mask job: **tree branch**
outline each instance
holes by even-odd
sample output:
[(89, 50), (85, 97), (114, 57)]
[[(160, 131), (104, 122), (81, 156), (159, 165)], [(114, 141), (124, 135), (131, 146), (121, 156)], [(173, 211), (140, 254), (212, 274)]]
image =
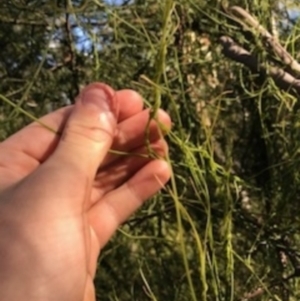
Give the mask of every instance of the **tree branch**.
[(69, 60), (71, 64), (70, 67), (72, 73), (73, 79), (73, 87), (75, 91), (74, 95), (71, 95), (71, 99), (78, 95), (80, 90), (79, 85), (79, 77), (77, 67), (76, 51), (75, 50), (72, 32), (71, 30), (70, 17), (70, 16), (67, 12), (65, 18), (66, 18), (65, 27), (67, 41), (67, 45), (69, 52), (70, 59)]
[(49, 25), (48, 22), (45, 21), (41, 22), (42, 21), (28, 20), (20, 19), (8, 18), (2, 15), (1, 17), (0, 15), (0, 23), (4, 23), (16, 25), (20, 25), (37, 26), (47, 26)]
[(265, 66), (259, 63), (257, 58), (249, 52), (234, 42), (234, 40), (227, 36), (223, 36), (220, 38), (220, 42), (223, 47), (223, 54), (227, 57), (233, 60), (241, 63), (247, 67), (253, 72), (264, 74), (269, 74), (276, 84), (280, 88), (292, 94), (295, 94), (300, 97), (300, 81), (290, 74), (279, 68), (272, 66)]
[(300, 75), (300, 65), (282, 46), (257, 20), (246, 11), (242, 8), (237, 6), (233, 6), (229, 7), (228, 11), (232, 13), (236, 17), (238, 18), (238, 22), (248, 26), (252, 29), (257, 30), (267, 44), (274, 52), (283, 63), (288, 66), (294, 71)]

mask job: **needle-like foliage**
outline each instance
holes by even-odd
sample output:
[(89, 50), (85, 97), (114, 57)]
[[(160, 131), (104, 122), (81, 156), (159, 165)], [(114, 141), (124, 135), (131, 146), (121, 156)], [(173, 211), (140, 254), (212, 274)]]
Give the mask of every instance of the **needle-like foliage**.
[(274, 300), (295, 301), (300, 299), (300, 164), (299, 160), (300, 138), (299, 98), (300, 90), (300, 69), (297, 61), (300, 57), (300, 6), (299, 1), (251, 0), (222, 1), (218, 0), (167, 0), (103, 1), (97, 0), (69, 1), (8, 0), (0, 2), (0, 136), (2, 140), (25, 124), (45, 113), (72, 102), (83, 85), (93, 81), (104, 81), (116, 88), (133, 88), (141, 93), (154, 118), (160, 106), (172, 116), (173, 128), (167, 138), (170, 145), (170, 153), (168, 159), (174, 173), (167, 187), (121, 227), (113, 239), (100, 254), (98, 272), (95, 281), (99, 300), (224, 301)]

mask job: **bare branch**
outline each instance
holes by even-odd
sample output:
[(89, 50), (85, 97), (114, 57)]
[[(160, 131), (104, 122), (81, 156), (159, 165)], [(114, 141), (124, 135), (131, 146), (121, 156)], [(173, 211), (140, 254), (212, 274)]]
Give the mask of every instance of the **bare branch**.
[(75, 95), (71, 95), (71, 99), (78, 95), (79, 91), (80, 91), (79, 84), (79, 77), (77, 67), (76, 51), (75, 50), (72, 32), (71, 29), (70, 19), (70, 15), (66, 12), (65, 19), (66, 17), (65, 27), (67, 43), (68, 51), (69, 51), (68, 55), (70, 63), (70, 69), (72, 73), (73, 77), (73, 87), (75, 91)]
[(254, 291), (250, 293), (245, 294), (244, 299), (243, 297), (242, 301), (246, 301), (250, 300), (254, 298), (256, 298), (262, 295), (265, 291), (263, 288), (260, 287), (258, 288)]
[(271, 66), (267, 67), (259, 63), (256, 57), (233, 41), (234, 40), (227, 36), (222, 36), (220, 39), (221, 44), (223, 47), (223, 54), (229, 58), (241, 63), (248, 67), (252, 72), (262, 73), (269, 74), (276, 84), (280, 88), (292, 94), (294, 89), (297, 95), (300, 96), (300, 80), (297, 79), (290, 74), (279, 68)]
[(242, 8), (237, 6), (229, 7), (229, 11), (241, 21), (241, 23), (246, 23), (250, 27), (258, 31), (261, 35), (267, 44), (272, 48), (274, 52), (284, 64), (290, 67), (294, 71), (300, 74), (300, 65), (282, 46), (257, 20), (246, 11)]
[(45, 21), (41, 21), (29, 20), (20, 19), (8, 18), (2, 15), (1, 17), (0, 15), (0, 23), (4, 23), (16, 25), (20, 25), (37, 26), (46, 26), (50, 25)]

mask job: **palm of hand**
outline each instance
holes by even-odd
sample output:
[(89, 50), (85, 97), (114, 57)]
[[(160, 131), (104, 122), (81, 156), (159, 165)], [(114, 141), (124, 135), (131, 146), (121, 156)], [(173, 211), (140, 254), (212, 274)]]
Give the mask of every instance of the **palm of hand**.
[[(161, 188), (162, 184), (169, 179), (169, 170), (162, 161), (135, 157), (121, 157), (111, 154), (107, 154), (94, 180), (75, 164), (63, 169), (63, 157), (47, 160), (55, 155), (54, 151), (59, 143), (59, 138), (38, 124), (32, 124), (0, 144), (0, 250), (3, 260), (2, 272), (0, 272), (0, 284), (10, 287), (9, 294), (16, 296), (15, 288), (24, 285), (24, 289), (19, 290), (20, 301), (24, 295), (30, 296), (31, 300), (48, 300), (44, 297), (50, 292), (55, 300), (95, 300), (93, 281), (99, 251), (113, 234), (117, 227), (149, 197)], [(120, 112), (117, 131), (111, 148), (126, 152), (145, 153), (144, 138), (144, 131), (149, 115), (148, 111), (142, 109), (142, 99), (131, 91), (117, 91), (120, 104)], [(57, 130), (63, 128), (73, 108), (69, 106), (46, 116), (41, 121)], [(160, 136), (157, 125), (152, 123), (150, 129), (150, 137), (153, 147), (162, 155), (167, 151), (165, 142)], [(167, 115), (161, 112), (161, 121), (169, 128), (170, 121)], [(77, 160), (89, 160), (83, 157)]]

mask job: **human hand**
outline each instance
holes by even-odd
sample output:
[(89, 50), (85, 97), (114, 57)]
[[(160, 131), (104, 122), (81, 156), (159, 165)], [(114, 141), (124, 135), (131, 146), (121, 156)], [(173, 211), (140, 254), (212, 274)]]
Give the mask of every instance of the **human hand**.
[[(166, 161), (133, 156), (119, 156), (107, 153), (110, 148), (121, 151), (146, 154), (145, 137), (145, 129), (149, 116), (149, 110), (142, 110), (142, 98), (136, 93), (129, 90), (114, 91), (104, 84), (95, 83), (85, 88), (74, 106), (61, 109), (43, 117), (41, 121), (55, 130), (63, 132), (61, 136), (56, 135), (38, 123), (31, 124), (0, 144), (0, 300), (26, 300), (31, 301), (40, 300), (71, 301), (95, 300), (95, 293), (93, 284), (99, 252), (110, 238), (120, 224), (124, 221), (148, 198), (157, 192), (169, 179), (170, 171)], [(152, 148), (163, 157), (167, 151), (167, 146), (160, 133), (157, 125), (153, 120), (150, 125), (150, 139)], [(158, 118), (168, 129), (171, 122), (166, 112), (159, 111)], [(115, 117), (117, 104), (120, 113)]]

